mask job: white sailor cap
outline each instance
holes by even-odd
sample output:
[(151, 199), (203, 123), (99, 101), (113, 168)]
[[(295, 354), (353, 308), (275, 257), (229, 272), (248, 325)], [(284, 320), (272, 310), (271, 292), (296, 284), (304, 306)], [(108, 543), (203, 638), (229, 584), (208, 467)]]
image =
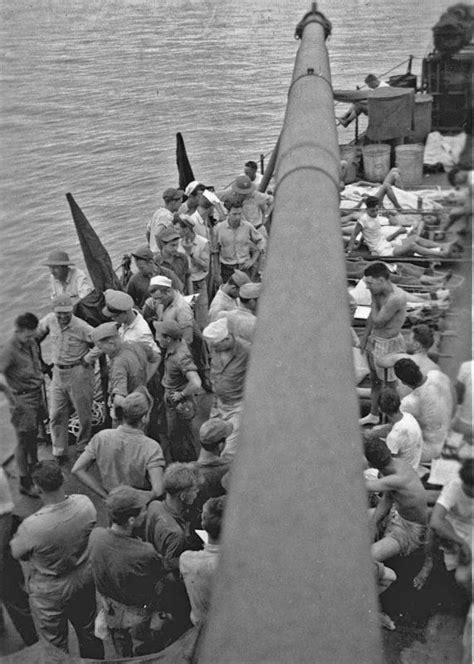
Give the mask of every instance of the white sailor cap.
[(202, 335), (206, 342), (212, 344), (218, 343), (227, 337), (229, 333), (227, 318), (223, 317), (210, 324), (203, 330)]

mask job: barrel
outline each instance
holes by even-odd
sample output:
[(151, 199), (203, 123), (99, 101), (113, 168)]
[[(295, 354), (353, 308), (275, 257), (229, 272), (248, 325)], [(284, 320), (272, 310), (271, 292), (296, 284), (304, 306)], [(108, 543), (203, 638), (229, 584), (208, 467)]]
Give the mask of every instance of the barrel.
[(365, 179), (372, 182), (383, 182), (390, 169), (390, 153), (391, 149), (389, 145), (385, 144), (372, 144), (362, 147), (363, 162)]
[(414, 118), (414, 127), (407, 137), (407, 142), (414, 143), (424, 143), (431, 130), (432, 122), (431, 124), (432, 113), (433, 97), (428, 94), (416, 94), (414, 98), (415, 102), (413, 120)]
[(396, 167), (399, 169), (402, 181), (404, 185), (417, 185), (422, 182), (423, 172), (423, 161), (424, 149), (423, 145), (415, 144), (409, 144), (407, 145), (400, 145), (395, 147), (395, 157)]
[(347, 144), (343, 145), (339, 145), (340, 157), (341, 161), (343, 160), (346, 162), (347, 166), (344, 179), (344, 183), (346, 184), (354, 182), (356, 180), (357, 162), (357, 151), (356, 146)]

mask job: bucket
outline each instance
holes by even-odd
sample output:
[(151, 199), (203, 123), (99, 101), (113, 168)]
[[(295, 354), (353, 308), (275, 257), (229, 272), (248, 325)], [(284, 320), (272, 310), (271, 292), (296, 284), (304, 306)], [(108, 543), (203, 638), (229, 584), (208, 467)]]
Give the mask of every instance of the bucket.
[(433, 98), (430, 94), (416, 94), (414, 98), (415, 102), (414, 111), (414, 129), (408, 134), (407, 138), (410, 143), (424, 143), (431, 130), (431, 122)]
[(390, 153), (391, 149), (389, 145), (385, 144), (372, 144), (362, 147), (363, 162), (364, 168), (364, 173), (366, 180), (373, 182), (383, 182), (390, 169)]
[(357, 151), (355, 146), (351, 145), (339, 145), (340, 159), (346, 161), (347, 165), (347, 168), (345, 173), (344, 182), (346, 184), (354, 182), (356, 180), (357, 162)]
[(423, 170), (423, 161), (424, 149), (422, 145), (416, 144), (409, 144), (407, 145), (400, 145), (395, 147), (395, 158), (396, 166), (400, 171), (401, 178), (404, 185), (417, 185), (422, 182)]

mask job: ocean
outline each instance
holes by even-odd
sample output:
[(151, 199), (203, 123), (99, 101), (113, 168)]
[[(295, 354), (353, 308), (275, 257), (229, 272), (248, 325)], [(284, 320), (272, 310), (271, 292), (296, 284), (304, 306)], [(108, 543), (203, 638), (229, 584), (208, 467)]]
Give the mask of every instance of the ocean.
[[(123, 254), (144, 241), (146, 222), (161, 201), (161, 191), (177, 184), (175, 133), (182, 132), (195, 176), (207, 184), (224, 185), (240, 172), (244, 162), (272, 151), (283, 121), (287, 93), (298, 43), (294, 38), (294, 27), (310, 7), (310, 2), (290, 0), (86, 0), (3, 0), (0, 7), (1, 101), (1, 159), (0, 163), (2, 287), (0, 295), (4, 337), (10, 334), (15, 315), (30, 310), (41, 316), (49, 310), (48, 271), (42, 264), (52, 248), (64, 248), (81, 267), (82, 257), (65, 196), (71, 192), (97, 231), (117, 267)], [(328, 43), (334, 88), (356, 87), (370, 71), (382, 75), (413, 54), (413, 73), (420, 74), (422, 57), (432, 49), (431, 28), (450, 2), (442, 0), (400, 0), (395, 4), (380, 0), (336, 0), (317, 3), (319, 8), (334, 24)], [(405, 64), (391, 73), (405, 72)], [(340, 143), (351, 139), (343, 134)]]

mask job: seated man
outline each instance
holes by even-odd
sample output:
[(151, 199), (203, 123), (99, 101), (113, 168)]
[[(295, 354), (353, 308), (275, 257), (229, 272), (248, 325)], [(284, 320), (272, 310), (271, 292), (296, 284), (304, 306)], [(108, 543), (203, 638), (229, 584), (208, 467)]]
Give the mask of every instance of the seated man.
[[(362, 113), (366, 115), (368, 114), (368, 104), (366, 100), (360, 100), (360, 101), (353, 103), (348, 111), (342, 117), (338, 118), (338, 122), (344, 127), (347, 127), (356, 117)], [(369, 73), (364, 80), (364, 82), (370, 89), (367, 94), (368, 97), (372, 90), (374, 90), (380, 87), (388, 87), (390, 85), (381, 80), (374, 74)]]
[(429, 463), (440, 456), (448, 435), (453, 409), (452, 388), (448, 377), (439, 370), (429, 371), (425, 377), (414, 360), (403, 358), (394, 363), (395, 374), (401, 382), (413, 390), (401, 400), (401, 410), (412, 414), (417, 420), (421, 428), (423, 439), (423, 445), (421, 463)]
[[(152, 401), (151, 396), (139, 391), (135, 391), (125, 397), (123, 404), (123, 423), (114, 429), (106, 429), (95, 434), (73, 467), (71, 472), (86, 486), (105, 499), (110, 491), (118, 485), (125, 485), (146, 491), (151, 491), (149, 498), (161, 496), (163, 491), (162, 482), (165, 463), (162, 450), (158, 443), (145, 435), (144, 431), (147, 426)], [(100, 474), (100, 482), (89, 469), (95, 462)]]
[(159, 556), (151, 545), (138, 539), (135, 534), (145, 520), (147, 499), (144, 493), (127, 486), (118, 486), (111, 491), (106, 500), (107, 511), (111, 524), (109, 528), (97, 527), (91, 534), (89, 543), (92, 572), (102, 608), (102, 616), (111, 635), (116, 657), (132, 657), (154, 652), (160, 649), (151, 630), (153, 613), (158, 610), (159, 592), (157, 586), (164, 576), (163, 566)]
[(409, 413), (400, 411), (400, 397), (394, 389), (386, 388), (381, 391), (379, 399), (379, 409), (387, 418), (388, 424), (376, 426), (368, 433), (364, 433), (364, 438), (377, 437), (386, 437), (386, 443), (393, 456), (404, 461), (417, 471), (421, 458), (423, 442), (421, 429), (415, 417)]
[[(349, 241), (347, 253), (350, 256), (355, 246), (357, 237), (361, 233), (364, 241), (367, 245), (372, 255), (384, 257), (411, 256), (417, 254), (424, 256), (447, 257), (451, 252), (454, 242), (441, 244), (410, 233), (403, 239), (396, 239), (399, 235), (407, 233), (405, 228), (399, 228), (392, 234), (385, 236), (381, 226), (386, 225), (385, 218), (379, 215), (379, 198), (369, 195), (366, 199), (366, 211), (359, 216)], [(390, 221), (388, 225), (395, 225), (396, 222)]]
[(371, 526), (375, 535), (379, 529), (379, 538), (372, 546), (371, 551), (373, 559), (380, 562), (397, 555), (406, 556), (415, 551), (423, 542), (428, 515), (425, 490), (416, 472), (403, 460), (393, 458), (387, 446), (382, 440), (373, 438), (364, 442), (364, 453), (370, 466), (377, 469), (381, 475), (380, 479), (366, 480), (366, 487), (369, 492), (382, 492), (382, 497), (371, 515)]
[(180, 555), (179, 566), (191, 604), (191, 620), (194, 625), (201, 625), (207, 617), (209, 611), (212, 582), (217, 568), (220, 548), (219, 543), (225, 506), (225, 496), (210, 498), (203, 506), (202, 525), (208, 535), (208, 542), (204, 547), (204, 551), (185, 551)]

